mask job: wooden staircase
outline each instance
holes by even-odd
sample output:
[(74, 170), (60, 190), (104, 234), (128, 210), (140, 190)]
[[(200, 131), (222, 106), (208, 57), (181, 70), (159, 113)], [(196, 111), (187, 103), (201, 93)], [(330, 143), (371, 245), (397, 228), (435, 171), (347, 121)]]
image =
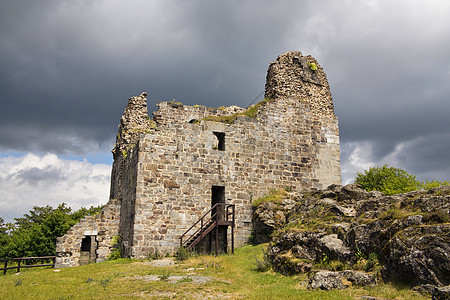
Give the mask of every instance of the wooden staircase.
[(201, 217), (198, 221), (182, 234), (180, 238), (180, 247), (184, 247), (188, 250), (193, 250), (195, 246), (209, 235), (215, 229), (215, 239), (214, 243), (215, 255), (218, 255), (218, 234), (219, 226), (231, 226), (231, 250), (234, 255), (234, 238), (235, 216), (235, 205), (233, 204), (217, 203)]

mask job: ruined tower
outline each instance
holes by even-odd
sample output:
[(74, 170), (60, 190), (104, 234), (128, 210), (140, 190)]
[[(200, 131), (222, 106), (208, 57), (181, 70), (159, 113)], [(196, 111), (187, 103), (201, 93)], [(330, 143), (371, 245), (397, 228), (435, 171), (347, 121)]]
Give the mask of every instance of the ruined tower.
[(119, 235), (122, 241), (122, 255), (134, 258), (144, 258), (156, 251), (163, 254), (174, 253), (180, 244), (180, 237), (203, 216), (217, 214), (212, 207), (233, 208), (233, 223), (222, 222), (214, 231), (203, 230), (204, 236), (197, 246), (210, 251), (213, 240), (220, 241), (223, 252), (230, 248), (230, 241), (235, 241), (236, 246), (246, 243), (252, 230), (252, 201), (276, 189), (300, 190), (326, 187), (331, 184), (340, 184), (340, 165), (338, 121), (335, 115), (330, 90), (324, 71), (315, 59), (297, 51), (282, 54), (269, 66), (266, 82), (265, 99), (257, 104), (245, 109), (234, 106), (220, 109), (196, 105), (190, 106), (175, 102), (159, 102), (151, 120), (147, 115), (146, 93), (130, 99), (120, 123), (115, 146), (113, 150), (114, 160), (112, 172), (110, 201), (105, 207), (109, 217), (88, 217), (75, 226), (63, 237), (58, 239), (57, 249), (60, 266), (78, 265), (82, 241), (89, 235), (92, 242), (90, 255), (97, 261), (104, 260), (110, 251), (113, 235)]

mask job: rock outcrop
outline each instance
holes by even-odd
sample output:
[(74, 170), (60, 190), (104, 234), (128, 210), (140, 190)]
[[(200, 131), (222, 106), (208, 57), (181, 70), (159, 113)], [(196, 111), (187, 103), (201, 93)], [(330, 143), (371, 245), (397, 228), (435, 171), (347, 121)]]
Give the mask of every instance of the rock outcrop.
[[(436, 287), (445, 291), (445, 286), (450, 286), (450, 226), (449, 221), (450, 199), (450, 186), (443, 186), (426, 191), (422, 190), (393, 196), (386, 196), (378, 192), (368, 192), (353, 184), (345, 186), (333, 185), (324, 190), (301, 193), (288, 193), (280, 203), (264, 203), (255, 209), (254, 219), (255, 241), (270, 241), (267, 254), (274, 270), (289, 275), (304, 272), (313, 272), (309, 287), (325, 289), (344, 288), (349, 285), (341, 282), (352, 281), (343, 275), (354, 271), (341, 271), (345, 269), (361, 269), (374, 272), (379, 278), (387, 281), (407, 283), (412, 287), (427, 289), (431, 293)], [(317, 268), (328, 268), (329, 271), (317, 272)], [(281, 203), (290, 203), (288, 208)], [(370, 279), (367, 284), (374, 284)]]
[(350, 270), (340, 271), (342, 272), (336, 272), (320, 270), (314, 273), (314, 275), (310, 278), (308, 288), (313, 289), (331, 290), (336, 289), (343, 289), (354, 285), (359, 286), (376, 285), (376, 280), (374, 275), (363, 272)]

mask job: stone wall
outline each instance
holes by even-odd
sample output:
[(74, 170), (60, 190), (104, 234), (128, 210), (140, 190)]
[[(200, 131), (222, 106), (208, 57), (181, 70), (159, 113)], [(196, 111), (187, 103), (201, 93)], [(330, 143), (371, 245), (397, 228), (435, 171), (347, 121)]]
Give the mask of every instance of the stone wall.
[(157, 126), (167, 128), (183, 126), (185, 124), (191, 122), (195, 122), (211, 116), (226, 116), (243, 112), (245, 109), (233, 105), (228, 107), (213, 108), (200, 105), (188, 106), (178, 102), (168, 101), (170, 102), (161, 102), (157, 103), (158, 110), (153, 113), (153, 119)]
[[(130, 98), (120, 123), (115, 146), (113, 150), (114, 160), (111, 179), (111, 197), (120, 203), (120, 214), (119, 231), (123, 241), (122, 247), (124, 255), (135, 258), (144, 258), (156, 251), (163, 253), (173, 253), (179, 245), (179, 237), (205, 213), (212, 207), (213, 187), (223, 187), (225, 191), (225, 203), (236, 205), (235, 245), (240, 246), (247, 242), (252, 230), (252, 201), (275, 189), (303, 190), (324, 188), (331, 184), (340, 184), (340, 165), (338, 121), (334, 114), (332, 99), (325, 73), (315, 59), (309, 56), (304, 57), (300, 52), (287, 52), (270, 64), (267, 76), (265, 100), (255, 106), (250, 107), (254, 114), (236, 106), (215, 108), (196, 105), (190, 106), (175, 102), (160, 102), (152, 120), (147, 117), (146, 93)], [(81, 228), (93, 227), (95, 222), (83, 221), (80, 228), (74, 228), (76, 238), (70, 239), (74, 246), (68, 246), (69, 237), (57, 242), (66, 246), (57, 245), (61, 253), (75, 251), (80, 242)], [(112, 217), (116, 220), (118, 209)], [(76, 264), (76, 255), (72, 262)], [(216, 117), (213, 121), (209, 117)]]
[[(173, 252), (178, 245), (180, 235), (211, 207), (211, 186), (225, 186), (226, 203), (235, 204), (237, 216), (235, 236), (237, 246), (246, 243), (251, 231), (251, 221), (252, 201), (274, 189), (285, 188), (296, 190), (315, 188), (323, 188), (331, 184), (340, 183), (338, 126), (336, 118), (313, 115), (307, 103), (294, 99), (287, 98), (270, 101), (261, 106), (256, 118), (240, 116), (231, 124), (207, 121), (202, 121), (196, 124), (187, 122), (169, 130), (161, 128), (153, 133), (142, 135), (138, 144), (139, 158), (137, 176), (136, 209), (134, 219), (134, 239), (128, 242), (132, 247), (132, 257), (144, 257), (157, 249), (161, 252)], [(218, 150), (218, 139), (214, 132), (225, 133), (225, 151)], [(180, 110), (186, 111), (186, 106), (178, 106)]]
[(112, 248), (112, 239), (119, 234), (119, 226), (120, 204), (118, 200), (114, 199), (110, 199), (103, 209), (98, 214), (86, 217), (82, 219), (67, 232), (64, 236), (57, 239), (56, 249), (57, 255), (55, 268), (65, 267), (78, 266), (80, 261), (82, 239), (90, 235), (93, 243), (97, 243), (95, 253), (91, 253), (92, 260), (96, 262), (104, 261), (110, 253)]

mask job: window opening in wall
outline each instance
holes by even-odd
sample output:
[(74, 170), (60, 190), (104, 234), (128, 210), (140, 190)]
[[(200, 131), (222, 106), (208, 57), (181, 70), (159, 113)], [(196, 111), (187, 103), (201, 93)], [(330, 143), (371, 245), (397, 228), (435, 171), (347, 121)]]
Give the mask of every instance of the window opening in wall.
[(216, 137), (217, 137), (218, 141), (217, 149), (223, 151), (225, 151), (225, 133), (223, 132), (213, 132)]

